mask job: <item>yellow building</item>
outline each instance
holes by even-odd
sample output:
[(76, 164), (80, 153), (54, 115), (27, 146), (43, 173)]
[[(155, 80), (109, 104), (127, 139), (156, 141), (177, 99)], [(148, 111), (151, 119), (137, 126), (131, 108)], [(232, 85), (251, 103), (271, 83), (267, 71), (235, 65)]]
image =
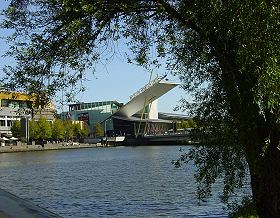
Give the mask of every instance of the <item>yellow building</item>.
[(35, 96), (30, 95), (23, 93), (16, 92), (0, 91), (0, 130), (1, 134), (11, 134), (10, 130), (12, 125), (15, 120), (20, 120), (20, 118), (25, 117), (33, 118), (36, 120), (40, 118), (41, 116), (46, 117), (47, 120), (52, 121), (54, 118), (55, 109), (54, 104), (51, 103), (43, 108), (36, 107), (35, 104), (36, 99)]

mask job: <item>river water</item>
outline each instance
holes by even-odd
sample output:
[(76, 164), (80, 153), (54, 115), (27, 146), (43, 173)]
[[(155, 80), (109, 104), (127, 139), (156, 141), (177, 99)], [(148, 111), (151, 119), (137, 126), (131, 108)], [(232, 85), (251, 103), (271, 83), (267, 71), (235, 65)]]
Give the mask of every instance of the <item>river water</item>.
[[(10, 153), (0, 154), (0, 182), (2, 188), (20, 197), (28, 200), (63, 217), (157, 217), (161, 216), (168, 217), (227, 217), (227, 211), (223, 210), (224, 206), (220, 201), (219, 197), (221, 189), (221, 184), (215, 184), (213, 191), (213, 196), (207, 202), (199, 203), (195, 196), (196, 186), (193, 176), (195, 169), (191, 163), (177, 170), (171, 162), (180, 156), (179, 146), (142, 146), (144, 147), (122, 147), (67, 150), (36, 152)], [(184, 147), (186, 152), (190, 147)]]

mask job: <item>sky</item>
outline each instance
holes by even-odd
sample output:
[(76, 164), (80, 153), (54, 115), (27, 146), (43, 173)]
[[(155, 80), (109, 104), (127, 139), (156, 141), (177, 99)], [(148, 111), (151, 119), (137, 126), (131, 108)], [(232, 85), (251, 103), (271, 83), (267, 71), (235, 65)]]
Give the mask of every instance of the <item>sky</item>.
[[(84, 102), (106, 101), (111, 100), (115, 100), (122, 103), (127, 103), (129, 100), (129, 96), (143, 87), (149, 81), (150, 73), (148, 72), (142, 67), (127, 63), (126, 59), (120, 51), (111, 61), (105, 64), (103, 63), (97, 63), (96, 67), (96, 71), (94, 74), (89, 69), (86, 73), (87, 82), (83, 82), (87, 91), (77, 95), (77, 101)], [(159, 98), (158, 103), (158, 112), (183, 113), (179, 111), (175, 112), (172, 110), (178, 105), (181, 98), (188, 98), (188, 95), (178, 86)], [(8, 32), (6, 30), (0, 29), (0, 74), (3, 75), (2, 68), (6, 65), (12, 65), (13, 61), (9, 58), (5, 58), (2, 56), (8, 48), (8, 45), (3, 37), (7, 36)], [(164, 68), (153, 71), (153, 79), (158, 74), (159, 76), (164, 75), (167, 73)], [(8, 1), (2, 0), (0, 3), (0, 11), (8, 5)], [(175, 76), (168, 75), (169, 82), (180, 82)], [(67, 110), (67, 106), (64, 106), (64, 111)], [(0, 17), (0, 22), (2, 21), (3, 17)]]

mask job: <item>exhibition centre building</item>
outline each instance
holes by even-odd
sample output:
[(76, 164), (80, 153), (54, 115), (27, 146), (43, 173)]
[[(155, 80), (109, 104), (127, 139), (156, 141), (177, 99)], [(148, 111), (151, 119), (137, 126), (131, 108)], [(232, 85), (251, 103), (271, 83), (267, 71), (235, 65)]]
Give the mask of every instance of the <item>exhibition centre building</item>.
[(98, 123), (102, 124), (105, 131), (105, 135), (110, 136), (133, 136), (157, 134), (165, 133), (166, 132), (174, 127), (174, 122), (180, 120), (187, 120), (186, 116), (164, 113), (158, 113), (157, 100), (163, 95), (178, 85), (179, 84), (165, 81), (164, 78), (156, 78), (150, 82), (134, 94), (130, 96), (130, 101), (125, 104), (120, 103), (116, 101), (106, 101), (87, 103), (77, 103), (69, 105), (69, 111), (63, 114), (63, 118), (67, 119), (83, 121), (88, 124), (91, 135), (93, 135), (93, 127)]

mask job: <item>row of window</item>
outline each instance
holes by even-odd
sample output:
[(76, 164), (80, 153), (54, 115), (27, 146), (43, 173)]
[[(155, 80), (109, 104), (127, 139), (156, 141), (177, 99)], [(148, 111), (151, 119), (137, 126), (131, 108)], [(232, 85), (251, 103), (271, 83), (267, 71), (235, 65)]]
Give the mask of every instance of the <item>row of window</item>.
[(2, 99), (1, 102), (1, 107), (17, 108), (30, 108), (31, 106), (31, 102), (27, 101), (13, 100), (8, 100)]
[(112, 109), (110, 108), (116, 109), (120, 108), (114, 103), (110, 101), (108, 102), (104, 101), (106, 102), (100, 102), (86, 103), (73, 105), (69, 105), (69, 111), (80, 110), (87, 110), (85, 109), (95, 110), (102, 109), (107, 111)]
[(3, 127), (11, 127), (13, 124), (14, 120), (10, 120), (4, 121), (6, 120), (0, 120), (0, 126)]
[(1, 119), (17, 119), (17, 117), (13, 116), (5, 116), (1, 115), (0, 118)]

